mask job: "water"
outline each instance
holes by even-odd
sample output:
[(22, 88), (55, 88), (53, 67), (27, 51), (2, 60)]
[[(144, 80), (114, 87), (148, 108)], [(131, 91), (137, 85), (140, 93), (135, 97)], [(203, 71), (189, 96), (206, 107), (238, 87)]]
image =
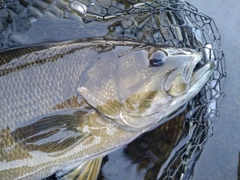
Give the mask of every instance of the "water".
[(225, 179), (232, 180), (236, 180), (238, 175), (238, 161), (240, 149), (240, 133), (239, 135), (240, 125), (239, 121), (240, 117), (240, 95), (239, 91), (240, 87), (240, 83), (239, 79), (240, 75), (240, 63), (239, 59), (240, 55), (240, 37), (239, 39), (240, 25), (239, 19), (240, 13), (240, 2), (237, 0), (230, 1), (218, 0), (210, 0), (212, 1), (204, 0), (200, 1), (196, 0), (189, 0), (189, 2), (200, 9), (200, 11), (214, 18), (219, 30), (221, 37), (222, 47), (224, 51), (226, 59), (227, 77), (225, 83), (225, 90), (226, 96), (221, 105), (219, 111), (220, 117), (216, 122), (214, 126), (214, 134), (207, 143), (199, 160), (196, 165), (193, 180), (212, 180), (216, 179), (225, 180)]

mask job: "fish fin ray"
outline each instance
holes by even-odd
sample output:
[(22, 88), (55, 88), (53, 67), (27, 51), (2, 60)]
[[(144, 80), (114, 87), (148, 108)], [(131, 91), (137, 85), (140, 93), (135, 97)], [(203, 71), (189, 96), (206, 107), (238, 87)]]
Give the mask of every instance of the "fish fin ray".
[(101, 165), (103, 157), (99, 157), (94, 159), (86, 161), (85, 161), (76, 167), (76, 165), (74, 168), (67, 172), (60, 175), (61, 177), (58, 177), (59, 175), (57, 175), (57, 180), (58, 179), (63, 180), (73, 180), (71, 179), (80, 180), (96, 180), (98, 177), (101, 167)]
[(54, 152), (61, 152), (71, 147), (76, 143), (90, 136), (90, 133), (83, 132), (78, 128), (84, 120), (84, 116), (89, 112), (85, 111), (78, 110), (71, 113), (67, 111), (63, 114), (52, 114), (45, 116), (34, 122), (21, 127), (12, 132), (11, 135), (14, 137), (15, 141), (22, 145), (26, 149), (30, 151), (34, 151), (36, 150), (49, 153)]

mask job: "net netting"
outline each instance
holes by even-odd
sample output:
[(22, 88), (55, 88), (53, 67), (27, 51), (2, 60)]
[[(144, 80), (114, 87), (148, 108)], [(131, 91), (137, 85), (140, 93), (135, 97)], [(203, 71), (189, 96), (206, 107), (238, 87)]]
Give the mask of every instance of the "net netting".
[(193, 169), (196, 162), (200, 156), (206, 142), (213, 133), (213, 128), (214, 122), (219, 115), (218, 111), (221, 100), (224, 96), (223, 87), (223, 82), (226, 76), (224, 61), (225, 61), (220, 41), (221, 37), (215, 24), (212, 18), (198, 11), (199, 10), (186, 1), (174, 0), (149, 0), (147, 1), (135, 0), (21, 0), (13, 1), (9, 0), (0, 0), (0, 45), (1, 49), (17, 46), (48, 41), (59, 41), (78, 38), (95, 37), (102, 37), (106, 39), (127, 40), (132, 40), (161, 46), (162, 45), (191, 48), (203, 52), (204, 56), (202, 62), (212, 60), (216, 63), (216, 67), (212, 77), (197, 96), (188, 103), (184, 111), (168, 122), (150, 132), (145, 133), (127, 146), (106, 156), (98, 179), (190, 179), (193, 174)]

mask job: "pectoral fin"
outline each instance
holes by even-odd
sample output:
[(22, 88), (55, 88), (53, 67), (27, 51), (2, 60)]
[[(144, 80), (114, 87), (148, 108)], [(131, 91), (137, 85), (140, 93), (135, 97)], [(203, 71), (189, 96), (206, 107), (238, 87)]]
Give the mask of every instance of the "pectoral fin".
[(38, 151), (50, 153), (52, 152), (57, 153), (63, 152), (74, 146), (75, 143), (78, 142), (84, 138), (88, 137), (91, 133), (82, 132), (79, 126), (84, 120), (85, 115), (89, 112), (85, 111), (77, 110), (70, 110), (68, 111), (64, 111), (57, 114), (52, 114), (44, 116), (39, 119), (22, 127), (17, 129), (11, 133), (17, 143), (18, 142), (23, 147), (29, 151)]
[(57, 179), (64, 180), (95, 180), (99, 177), (98, 176), (100, 170), (103, 157), (99, 157), (92, 160), (89, 160), (82, 163), (78, 166), (73, 168), (73, 169), (63, 174), (61, 172), (57, 173)]

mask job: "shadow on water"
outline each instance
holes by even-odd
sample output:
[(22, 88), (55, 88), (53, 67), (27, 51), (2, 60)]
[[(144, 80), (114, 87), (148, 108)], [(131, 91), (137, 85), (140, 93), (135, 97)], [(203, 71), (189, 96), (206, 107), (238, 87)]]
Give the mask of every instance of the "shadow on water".
[[(109, 179), (156, 179), (157, 177), (161, 179), (188, 179), (193, 176), (193, 171), (195, 164), (200, 156), (206, 142), (212, 134), (213, 124), (218, 115), (218, 109), (219, 103), (224, 95), (222, 91), (223, 81), (226, 75), (224, 61), (224, 55), (221, 48), (220, 37), (214, 22), (211, 18), (201, 13), (193, 6), (186, 2), (165, 0), (159, 1), (147, 1), (143, 4), (142, 1), (116, 1), (118, 0), (97, 2), (89, 1), (34, 1), (30, 2), (24, 1), (2, 2), (0, 14), (1, 49), (9, 48), (24, 45), (28, 45), (48, 42), (95, 37), (103, 37), (104, 39), (125, 40), (123, 39), (132, 40), (158, 45), (193, 48), (203, 52), (204, 56), (202, 63), (214, 59), (216, 67), (212, 78), (195, 98), (189, 102), (184, 111), (166, 123), (155, 129), (142, 135), (126, 146), (112, 153), (105, 157), (98, 180)], [(54, 179), (54, 175), (48, 178), (49, 179)]]

